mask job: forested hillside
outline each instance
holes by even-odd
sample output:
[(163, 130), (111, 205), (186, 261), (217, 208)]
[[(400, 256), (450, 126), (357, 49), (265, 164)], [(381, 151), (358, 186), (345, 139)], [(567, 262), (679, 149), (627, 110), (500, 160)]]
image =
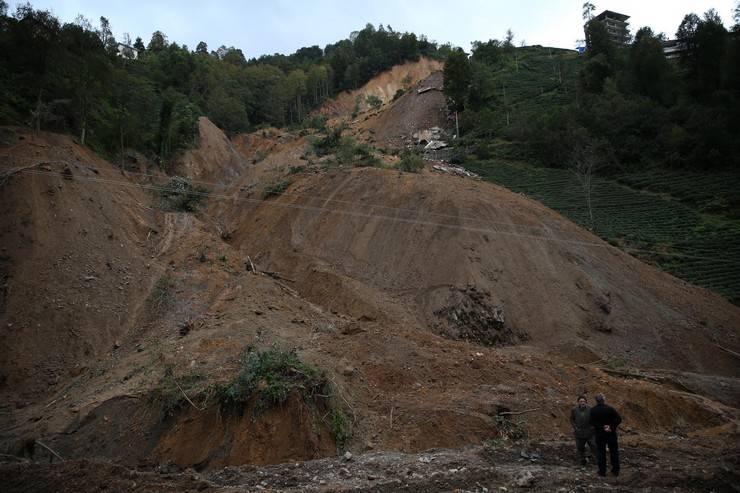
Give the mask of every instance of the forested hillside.
[(647, 27), (639, 29), (629, 46), (612, 45), (600, 22), (586, 23), (586, 54), (540, 47), (515, 48), (511, 42), (493, 40), (473, 45), (471, 57), (457, 50), (446, 63), (446, 92), (450, 107), (459, 111), (462, 139), (456, 157), (485, 178), (540, 201), (643, 260), (651, 262), (685, 280), (712, 289), (736, 303), (740, 302), (740, 193), (740, 140), (740, 78), (738, 74), (740, 47), (737, 24), (729, 31), (714, 10), (700, 17), (689, 13), (677, 30), (676, 36), (687, 48), (679, 59), (667, 60), (663, 53), (660, 36)]
[(496, 137), (519, 143), (521, 155), (546, 166), (569, 167), (576, 155), (590, 154), (599, 156), (595, 166), (605, 172), (637, 170), (653, 164), (674, 169), (713, 170), (730, 167), (737, 168), (740, 156), (740, 71), (740, 19), (736, 11), (734, 27), (728, 30), (715, 10), (710, 10), (702, 16), (687, 14), (674, 36), (687, 48), (678, 60), (666, 60), (661, 43), (666, 37), (647, 27), (640, 27), (629, 46), (612, 44), (603, 25), (595, 21), (587, 22), (585, 31), (587, 48), (583, 58), (572, 52), (534, 48), (515, 48), (510, 42), (493, 40), (474, 44), (470, 57), (460, 49), (451, 55), (446, 68), (446, 93), (450, 101), (461, 112), (462, 136), (484, 154), (491, 138)]
[[(248, 59), (240, 48), (222, 46), (211, 51), (203, 41), (193, 49), (168, 39), (165, 33), (155, 31), (146, 46), (141, 38), (117, 40), (113, 37), (109, 21), (102, 16), (98, 27), (82, 17), (64, 25), (48, 11), (36, 10), (29, 4), (21, 5), (11, 15), (6, 2), (0, 0), (0, 124), (28, 124), (38, 129), (66, 132), (78, 135), (82, 143), (122, 159), (126, 148), (138, 149), (165, 164), (174, 153), (192, 142), (198, 116), (205, 115), (227, 132), (242, 132), (264, 125), (283, 125), (300, 123), (310, 110), (339, 91), (356, 88), (376, 74), (404, 61), (443, 56), (450, 46), (438, 46), (424, 37), (369, 25), (345, 39), (322, 48), (315, 46), (302, 48), (290, 55), (277, 54)], [(138, 50), (138, 59), (132, 59), (133, 51), (124, 47), (124, 56), (119, 56), (119, 42)]]

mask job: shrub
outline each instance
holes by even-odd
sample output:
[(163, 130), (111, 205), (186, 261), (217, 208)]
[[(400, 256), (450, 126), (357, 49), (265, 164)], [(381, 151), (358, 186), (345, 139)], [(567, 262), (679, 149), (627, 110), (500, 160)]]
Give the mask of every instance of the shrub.
[(394, 95), (393, 97), (393, 101), (396, 101), (406, 93), (406, 90), (404, 89), (398, 89)]
[(158, 197), (158, 208), (164, 211), (171, 212), (196, 212), (203, 198), (208, 193), (205, 188), (193, 186), (189, 181), (181, 177), (174, 177), (164, 186), (155, 192)]
[(310, 402), (317, 394), (326, 395), (329, 383), (323, 372), (300, 361), (294, 351), (282, 351), (274, 348), (264, 351), (258, 351), (248, 348), (242, 358), (242, 368), (235, 378), (220, 389), (219, 393), (222, 403), (244, 403), (248, 401), (254, 396), (258, 396), (261, 406), (268, 407), (284, 403), (292, 392), (296, 392), (305, 400)]
[(272, 197), (276, 197), (281, 195), (285, 192), (292, 182), (293, 181), (285, 179), (268, 185), (263, 189), (262, 196), (263, 199), (267, 199)]
[(314, 115), (308, 117), (304, 119), (302, 123), (302, 127), (306, 129), (315, 129), (324, 132), (327, 130), (326, 124), (327, 122), (327, 117), (324, 115)]
[(350, 137), (343, 138), (336, 152), (336, 156), (337, 164), (358, 167), (363, 167), (380, 166), (381, 162), (372, 152), (369, 146), (362, 144), (358, 144)]
[(344, 127), (340, 125), (336, 127), (328, 129), (326, 135), (321, 138), (313, 139), (310, 143), (311, 149), (316, 156), (321, 157), (332, 153), (340, 144)]
[(383, 104), (381, 99), (377, 96), (373, 94), (368, 94), (366, 97), (366, 103), (372, 108), (376, 110), (380, 108)]
[(397, 166), (401, 171), (410, 172), (418, 172), (424, 168), (424, 161), (421, 155), (415, 152), (409, 150), (405, 150), (401, 155), (401, 160)]

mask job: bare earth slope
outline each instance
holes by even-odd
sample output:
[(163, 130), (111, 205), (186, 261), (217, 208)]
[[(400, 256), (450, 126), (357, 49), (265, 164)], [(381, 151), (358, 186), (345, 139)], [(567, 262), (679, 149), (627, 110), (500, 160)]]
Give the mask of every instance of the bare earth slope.
[[(119, 489), (135, 491), (218, 490), (431, 491), (518, 488), (630, 491), (646, 485), (658, 491), (729, 491), (737, 481), (740, 391), (738, 368), (740, 310), (718, 296), (642, 264), (537, 203), (492, 184), (426, 171), (415, 174), (375, 168), (327, 169), (308, 162), (308, 139), (271, 128), (229, 140), (206, 119), (201, 119), (199, 147), (184, 155), (177, 169), (213, 192), (197, 214), (161, 212), (152, 193), (167, 177), (125, 174), (67, 137), (4, 128), (0, 153), (0, 342), (0, 478), (10, 491)], [(256, 396), (235, 405), (226, 405), (217, 394), (244, 366), (246, 348), (287, 350), (325, 373), (332, 386), (313, 403), (294, 393), (281, 405), (264, 409)], [(618, 483), (594, 482), (591, 470), (574, 468), (570, 460), (568, 412), (576, 394), (603, 391), (624, 416), (625, 467)], [(383, 140), (404, 142), (410, 129), (428, 125), (402, 116), (440, 114), (440, 98), (410, 92), (352, 127), (349, 132), (384, 131)], [(292, 183), (281, 196), (263, 199), (264, 186), (286, 179)], [(345, 415), (347, 438), (337, 435), (330, 401)], [(407, 72), (399, 71), (382, 84), (399, 84)], [(347, 450), (356, 455), (352, 460), (331, 458)], [(351, 109), (338, 106), (334, 114), (343, 119)]]

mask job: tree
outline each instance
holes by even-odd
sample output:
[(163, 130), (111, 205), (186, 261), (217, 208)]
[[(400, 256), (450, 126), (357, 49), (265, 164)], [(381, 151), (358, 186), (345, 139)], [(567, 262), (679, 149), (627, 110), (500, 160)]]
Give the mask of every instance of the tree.
[(203, 41), (200, 41), (197, 45), (195, 52), (198, 54), (203, 55), (208, 55), (208, 48), (207, 44)]
[(468, 55), (460, 48), (456, 48), (448, 57), (444, 66), (444, 79), (443, 92), (447, 99), (448, 107), (455, 112), (456, 120), (456, 133), (459, 137), (459, 132), (458, 113), (464, 110), (471, 77), (471, 70)]
[(581, 185), (585, 200), (589, 219), (592, 226), (594, 220), (592, 202), (593, 178), (597, 171), (605, 167), (611, 160), (611, 153), (607, 141), (587, 141), (578, 145), (573, 152), (571, 159), (571, 167), (573, 172)]
[(143, 53), (146, 49), (141, 37), (137, 37), (133, 45), (133, 46), (139, 53), (139, 54)]
[(589, 2), (585, 2), (582, 7), (583, 11), (583, 20), (587, 22), (591, 21), (593, 18), (593, 12), (594, 12), (596, 8), (593, 4)]
[(657, 101), (665, 103), (669, 102), (669, 96), (671, 73), (671, 67), (665, 57), (660, 39), (654, 33), (649, 27), (644, 27), (637, 31), (635, 38), (630, 50), (630, 60), (629, 64), (635, 85), (638, 92)]
[(503, 45), (504, 48), (509, 49), (513, 48), (514, 46), (513, 41), (515, 36), (512, 30), (509, 28), (507, 30)]
[(168, 43), (167, 38), (161, 31), (158, 30), (153, 33), (149, 43), (146, 49), (151, 52), (159, 52), (165, 49)]

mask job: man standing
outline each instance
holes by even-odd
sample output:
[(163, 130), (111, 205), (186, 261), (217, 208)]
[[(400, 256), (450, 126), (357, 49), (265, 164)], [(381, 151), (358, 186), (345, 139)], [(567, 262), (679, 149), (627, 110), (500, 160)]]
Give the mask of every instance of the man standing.
[(586, 453), (585, 449), (587, 444), (592, 457), (596, 455), (596, 445), (594, 439), (594, 433), (593, 428), (590, 423), (590, 408), (587, 404), (586, 396), (580, 395), (577, 400), (577, 406), (572, 409), (570, 417), (570, 421), (575, 438), (578, 456), (582, 465), (586, 465)]
[(598, 472), (600, 476), (606, 476), (606, 449), (608, 445), (612, 472), (615, 476), (619, 475), (620, 467), (617, 434), (617, 428), (622, 421), (620, 416), (614, 408), (605, 404), (605, 396), (600, 393), (595, 396), (597, 405), (590, 409), (590, 424), (594, 429), (598, 460)]

